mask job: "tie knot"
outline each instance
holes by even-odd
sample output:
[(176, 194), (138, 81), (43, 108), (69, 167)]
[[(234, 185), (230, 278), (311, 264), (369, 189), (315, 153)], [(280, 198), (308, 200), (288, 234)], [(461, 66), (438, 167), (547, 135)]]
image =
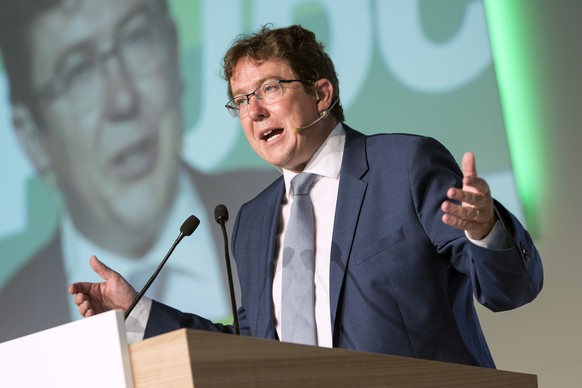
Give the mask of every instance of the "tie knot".
[(305, 195), (309, 194), (310, 189), (314, 181), (318, 174), (308, 173), (300, 173), (294, 177), (291, 181), (291, 185), (293, 196), (298, 195)]

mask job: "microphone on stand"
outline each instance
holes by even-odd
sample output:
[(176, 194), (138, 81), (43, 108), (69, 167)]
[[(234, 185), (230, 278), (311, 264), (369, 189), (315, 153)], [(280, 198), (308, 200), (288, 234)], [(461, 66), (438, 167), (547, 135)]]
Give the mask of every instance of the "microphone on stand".
[(174, 242), (164, 258), (155, 271), (141, 290), (138, 294), (134, 299), (124, 314), (124, 319), (125, 321), (139, 301), (154, 281), (158, 275), (164, 265), (176, 247), (179, 243), (185, 236), (189, 236), (195, 231), (198, 226), (200, 222), (198, 218), (194, 215), (190, 215), (183, 223), (180, 228), (180, 234)]
[(314, 125), (321, 120), (326, 119), (329, 114), (334, 107), (338, 102), (339, 100), (339, 96), (328, 109), (321, 112), (319, 117), (315, 120), (309, 124), (305, 126), (293, 128), (291, 129), (296, 133), (297, 133)]
[(228, 280), (232, 311), (234, 319), (235, 334), (240, 335), (239, 323), (234, 291), (232, 274), (229, 254), (228, 245), (228, 239), (225, 224), (228, 219), (228, 211), (225, 205), (220, 204), (215, 207), (215, 219), (217, 223), (221, 226), (223, 237), (224, 244), (225, 258)]

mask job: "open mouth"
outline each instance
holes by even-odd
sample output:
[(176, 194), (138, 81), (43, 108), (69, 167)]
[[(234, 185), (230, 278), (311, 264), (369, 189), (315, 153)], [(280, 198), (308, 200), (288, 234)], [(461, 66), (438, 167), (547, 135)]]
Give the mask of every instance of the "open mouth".
[(283, 130), (282, 128), (277, 128), (279, 129), (273, 129), (262, 134), (261, 139), (267, 142), (270, 142), (274, 140), (280, 136), (282, 134)]
[(116, 156), (112, 161), (112, 165), (117, 175), (124, 179), (137, 179), (151, 171), (157, 158), (157, 140), (154, 138), (147, 138), (125, 149)]

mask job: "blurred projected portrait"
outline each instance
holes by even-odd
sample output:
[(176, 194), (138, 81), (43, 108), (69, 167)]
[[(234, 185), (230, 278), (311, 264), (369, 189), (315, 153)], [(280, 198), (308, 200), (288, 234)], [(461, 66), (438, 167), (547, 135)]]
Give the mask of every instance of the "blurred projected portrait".
[(369, 129), (368, 134), (384, 132), (417, 133), (437, 138), (459, 159), (467, 149), (480, 155), (479, 170), (501, 202), (520, 218), (521, 208), (514, 181), (482, 0), (430, 2), (422, 0), (362, 2), (317, 0), (307, 2), (258, 0), (0, 0), (0, 178), (0, 342), (79, 318), (65, 287), (72, 281), (98, 281), (87, 263), (93, 253), (139, 288), (145, 283), (176, 238), (181, 223), (192, 213), (202, 221), (195, 233), (181, 242), (147, 295), (168, 304), (221, 322), (231, 319), (224, 269), (224, 256), (221, 230), (212, 217), (215, 206), (223, 202), (231, 212), (230, 231), (240, 204), (253, 197), (279, 174), (251, 150), (238, 121), (226, 113), (227, 85), (221, 77), (221, 59), (234, 38), (271, 22), (274, 28), (298, 23), (320, 35), (337, 68), (342, 90), (342, 104), (350, 126)]
[[(2, 314), (0, 341), (9, 339), (67, 322), (78, 317), (65, 289), (72, 280), (91, 280), (93, 276), (87, 263), (93, 253), (129, 278), (137, 287), (141, 287), (153, 272), (178, 234), (181, 223), (190, 214), (196, 214), (202, 222), (195, 234), (181, 243), (148, 294), (155, 299), (220, 320), (230, 319), (230, 304), (223, 276), (223, 253), (218, 228), (211, 216), (217, 203), (225, 203), (234, 214), (242, 201), (272, 179), (272, 174), (248, 172), (218, 176), (206, 175), (189, 167), (180, 157), (183, 123), (181, 99), (183, 88), (179, 66), (176, 28), (165, 0), (50, 0), (40, 1), (2, 0), (2, 54), (9, 85), (12, 121), (18, 140), (33, 166), (45, 183), (59, 193), (64, 205), (54, 234), (45, 245), (24, 263), (2, 287), (0, 302)], [(251, 191), (246, 194), (240, 182), (246, 182)]]

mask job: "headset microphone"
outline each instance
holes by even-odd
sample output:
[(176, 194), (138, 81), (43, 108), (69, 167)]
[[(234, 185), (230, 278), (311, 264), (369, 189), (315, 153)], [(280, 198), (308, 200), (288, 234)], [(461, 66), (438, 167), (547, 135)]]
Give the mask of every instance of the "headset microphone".
[(298, 133), (303, 130), (308, 128), (314, 125), (321, 120), (326, 118), (334, 107), (338, 102), (339, 100), (339, 96), (330, 107), (328, 110), (323, 110), (318, 118), (309, 124), (305, 126), (293, 128), (292, 129), (294, 133)]

